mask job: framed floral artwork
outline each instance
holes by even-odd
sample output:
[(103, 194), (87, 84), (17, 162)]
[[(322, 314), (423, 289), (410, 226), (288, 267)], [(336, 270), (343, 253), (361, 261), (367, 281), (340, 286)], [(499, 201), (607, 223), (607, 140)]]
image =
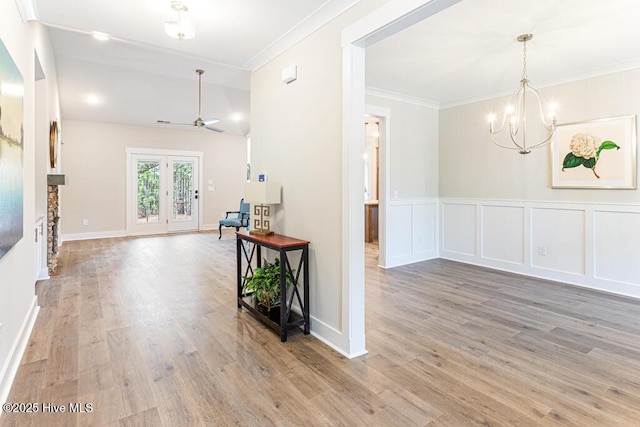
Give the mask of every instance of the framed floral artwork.
[(636, 115), (562, 124), (557, 126), (551, 146), (552, 158), (552, 188), (636, 189)]

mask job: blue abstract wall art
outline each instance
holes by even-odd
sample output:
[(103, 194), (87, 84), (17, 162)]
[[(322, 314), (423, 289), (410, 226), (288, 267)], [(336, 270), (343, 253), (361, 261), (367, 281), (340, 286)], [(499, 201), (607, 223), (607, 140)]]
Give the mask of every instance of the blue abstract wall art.
[(0, 260), (23, 238), (23, 112), (24, 82), (21, 74), (1, 39), (0, 42)]

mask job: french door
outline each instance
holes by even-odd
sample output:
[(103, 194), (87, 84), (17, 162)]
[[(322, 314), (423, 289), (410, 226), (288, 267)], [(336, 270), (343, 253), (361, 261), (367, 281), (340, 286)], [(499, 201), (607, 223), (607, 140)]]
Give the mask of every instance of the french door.
[(199, 169), (201, 156), (178, 154), (168, 154), (168, 152), (155, 152), (148, 150), (138, 150), (143, 152), (128, 151), (129, 172), (128, 177), (128, 190), (127, 226), (129, 234), (148, 234), (178, 231), (197, 230), (199, 227), (200, 209), (199, 189), (200, 177)]

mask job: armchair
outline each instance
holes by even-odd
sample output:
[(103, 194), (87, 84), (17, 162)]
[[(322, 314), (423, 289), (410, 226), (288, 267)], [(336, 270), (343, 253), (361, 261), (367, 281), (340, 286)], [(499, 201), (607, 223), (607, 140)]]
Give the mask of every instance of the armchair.
[[(219, 240), (221, 237), (221, 233), (222, 227), (235, 227), (237, 232), (242, 227), (249, 227), (250, 211), (250, 204), (244, 202), (244, 199), (241, 199), (240, 204), (239, 210), (235, 211), (227, 211), (224, 219), (219, 220), (219, 234), (220, 232)], [(237, 214), (235, 215), (230, 217), (230, 214)]]

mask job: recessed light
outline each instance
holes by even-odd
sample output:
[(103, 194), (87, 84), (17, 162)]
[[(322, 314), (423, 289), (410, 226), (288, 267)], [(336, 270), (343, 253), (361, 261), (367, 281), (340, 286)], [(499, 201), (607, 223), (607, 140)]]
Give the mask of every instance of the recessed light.
[(231, 116), (231, 120), (235, 121), (239, 121), (243, 119), (243, 115), (240, 113), (235, 113)]
[(110, 37), (108, 34), (96, 31), (93, 31), (92, 34), (93, 38), (100, 41), (107, 41), (111, 38)]
[(91, 105), (96, 105), (101, 103), (101, 102), (100, 98), (97, 95), (91, 94), (86, 97), (86, 102)]

